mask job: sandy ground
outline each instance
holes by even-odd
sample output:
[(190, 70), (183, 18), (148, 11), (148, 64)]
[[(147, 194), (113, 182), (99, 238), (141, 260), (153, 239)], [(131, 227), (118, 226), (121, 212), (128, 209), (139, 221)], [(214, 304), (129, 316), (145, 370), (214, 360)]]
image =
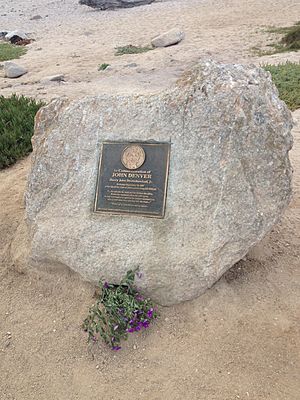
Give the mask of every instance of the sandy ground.
[[(29, 158), (0, 173), (0, 400), (78, 400), (135, 400), (141, 398), (148, 400), (298, 400), (300, 396), (300, 268), (300, 110), (293, 113), (297, 125), (294, 130), (295, 143), (291, 156), (294, 167), (294, 198), (280, 224), (242, 261), (228, 272), (212, 289), (196, 300), (161, 310), (161, 317), (147, 333), (132, 336), (121, 352), (115, 354), (100, 344), (90, 347), (80, 326), (93, 299), (94, 288), (69, 270), (51, 272), (15, 268), (9, 256), (10, 246), (24, 214), (23, 197), (29, 165)], [(258, 58), (248, 50), (254, 46), (264, 46), (274, 38), (264, 30), (269, 25), (281, 26), (296, 22), (300, 15), (300, 4), (298, 0), (265, 1), (261, 0), (188, 0), (166, 1), (130, 10), (96, 12), (76, 4), (75, 0), (41, 1), (36, 6), (34, 1), (0, 0), (0, 30), (19, 28), (30, 32), (38, 40), (29, 46), (28, 54), (18, 61), (29, 68), (29, 73), (18, 80), (10, 81), (0, 77), (1, 94), (22, 93), (47, 100), (58, 95), (73, 97), (104, 91), (154, 91), (171, 84), (185, 67), (202, 57), (211, 57), (219, 60), (258, 64), (264, 61), (300, 60), (300, 53)], [(176, 47), (157, 50), (141, 55), (114, 57), (114, 46), (128, 44), (147, 44), (153, 35), (177, 25), (186, 30), (186, 40)], [(40, 79), (56, 73), (65, 73), (67, 83), (42, 85)], [(111, 71), (97, 72), (97, 64), (108, 61), (112, 66)], [(36, 22), (29, 19), (38, 13), (44, 18)], [(125, 67), (130, 63), (136, 63), (137, 67)]]

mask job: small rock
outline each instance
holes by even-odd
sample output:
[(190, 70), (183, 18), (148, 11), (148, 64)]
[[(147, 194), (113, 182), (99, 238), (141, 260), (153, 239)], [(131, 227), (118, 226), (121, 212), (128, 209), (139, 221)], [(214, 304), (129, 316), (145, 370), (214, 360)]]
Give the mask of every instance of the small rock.
[(58, 82), (61, 82), (65, 80), (63, 74), (56, 74), (58, 75), (54, 75), (46, 77), (41, 80), (41, 83)]
[(90, 6), (90, 7), (102, 10), (112, 9), (119, 8), (125, 8), (144, 5), (150, 4), (155, 0), (79, 0), (79, 4)]
[(6, 61), (8, 62), (4, 62), (4, 71), (5, 77), (10, 78), (17, 78), (27, 73), (28, 71), (27, 69), (12, 62)]
[(24, 39), (28, 39), (28, 37), (26, 33), (25, 32), (16, 30), (17, 31), (11, 31), (6, 34), (5, 37), (6, 40), (11, 41), (11, 39), (15, 36), (19, 37), (21, 39), (19, 40)]
[(160, 35), (159, 35), (152, 39), (151, 44), (155, 47), (165, 47), (177, 44), (183, 40), (185, 36), (184, 32), (178, 29), (175, 28), (171, 30)]
[(17, 36), (15, 36), (9, 41), (13, 44), (15, 44), (21, 46), (25, 46), (31, 43), (32, 43), (33, 39), (21, 39)]
[(139, 66), (135, 63), (130, 63), (124, 66), (129, 67), (130, 67), (130, 68)]
[(34, 16), (29, 19), (32, 20), (39, 20), (43, 18), (39, 15), (34, 15)]

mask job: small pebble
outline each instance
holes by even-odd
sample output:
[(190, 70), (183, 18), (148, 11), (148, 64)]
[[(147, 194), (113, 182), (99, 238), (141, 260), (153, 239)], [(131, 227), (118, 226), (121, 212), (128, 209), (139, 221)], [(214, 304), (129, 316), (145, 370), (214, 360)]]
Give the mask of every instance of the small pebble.
[(130, 63), (125, 66), (127, 67), (131, 67), (129, 68), (136, 67), (137, 67), (137, 64), (135, 63)]
[(29, 19), (32, 20), (38, 20), (43, 18), (39, 15), (34, 15), (34, 16)]

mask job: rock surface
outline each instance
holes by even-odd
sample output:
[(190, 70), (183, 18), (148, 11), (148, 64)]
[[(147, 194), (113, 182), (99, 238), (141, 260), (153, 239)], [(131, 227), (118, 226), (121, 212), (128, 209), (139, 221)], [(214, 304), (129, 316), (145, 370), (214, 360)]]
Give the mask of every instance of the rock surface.
[(65, 78), (63, 74), (55, 74), (57, 75), (48, 76), (42, 79), (41, 82), (42, 83), (60, 82), (66, 81), (65, 80)]
[(8, 78), (17, 78), (27, 73), (28, 71), (27, 69), (12, 62), (8, 61), (6, 62), (4, 62), (4, 76)]
[(157, 36), (151, 40), (151, 42), (152, 46), (157, 47), (166, 47), (177, 44), (183, 40), (185, 36), (183, 31), (182, 31), (175, 28), (170, 30), (169, 31)]
[(85, 5), (102, 10), (120, 8), (127, 8), (149, 4), (155, 1), (156, 0), (79, 0), (79, 4)]
[(38, 20), (42, 19), (42, 16), (40, 15), (34, 15), (34, 16), (29, 19), (32, 20)]
[[(34, 151), (26, 196), (27, 220), (31, 236), (31, 263), (40, 267), (66, 265), (78, 272), (87, 279), (96, 282), (101, 277), (116, 284), (127, 270), (139, 266), (142, 276), (137, 281), (139, 287), (161, 304), (168, 305), (196, 297), (214, 284), (226, 270), (243, 257), (272, 227), (279, 219), (291, 198), (291, 169), (288, 153), (292, 145), (292, 117), (285, 104), (281, 101), (268, 73), (254, 66), (224, 65), (207, 60), (182, 76), (176, 87), (160, 94), (139, 96), (121, 95), (104, 95), (73, 101), (58, 98), (38, 112), (33, 140)], [(92, 213), (100, 147), (104, 140), (146, 141), (151, 139), (172, 142), (166, 214), (164, 219), (127, 216), (112, 216)]]
[(16, 36), (20, 38), (21, 39), (28, 39), (28, 38), (27, 34), (23, 31), (17, 30), (13, 31), (11, 31), (6, 34), (5, 37), (6, 40), (10, 40), (14, 37)]

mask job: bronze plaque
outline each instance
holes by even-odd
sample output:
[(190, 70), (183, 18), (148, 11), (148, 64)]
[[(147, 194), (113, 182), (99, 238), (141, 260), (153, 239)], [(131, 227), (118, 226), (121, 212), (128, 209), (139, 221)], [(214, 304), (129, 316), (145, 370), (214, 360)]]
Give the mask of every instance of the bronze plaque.
[(97, 182), (94, 211), (96, 212), (116, 214), (132, 214), (152, 217), (163, 218), (165, 211), (170, 150), (170, 143), (158, 142), (103, 142), (102, 147)]

